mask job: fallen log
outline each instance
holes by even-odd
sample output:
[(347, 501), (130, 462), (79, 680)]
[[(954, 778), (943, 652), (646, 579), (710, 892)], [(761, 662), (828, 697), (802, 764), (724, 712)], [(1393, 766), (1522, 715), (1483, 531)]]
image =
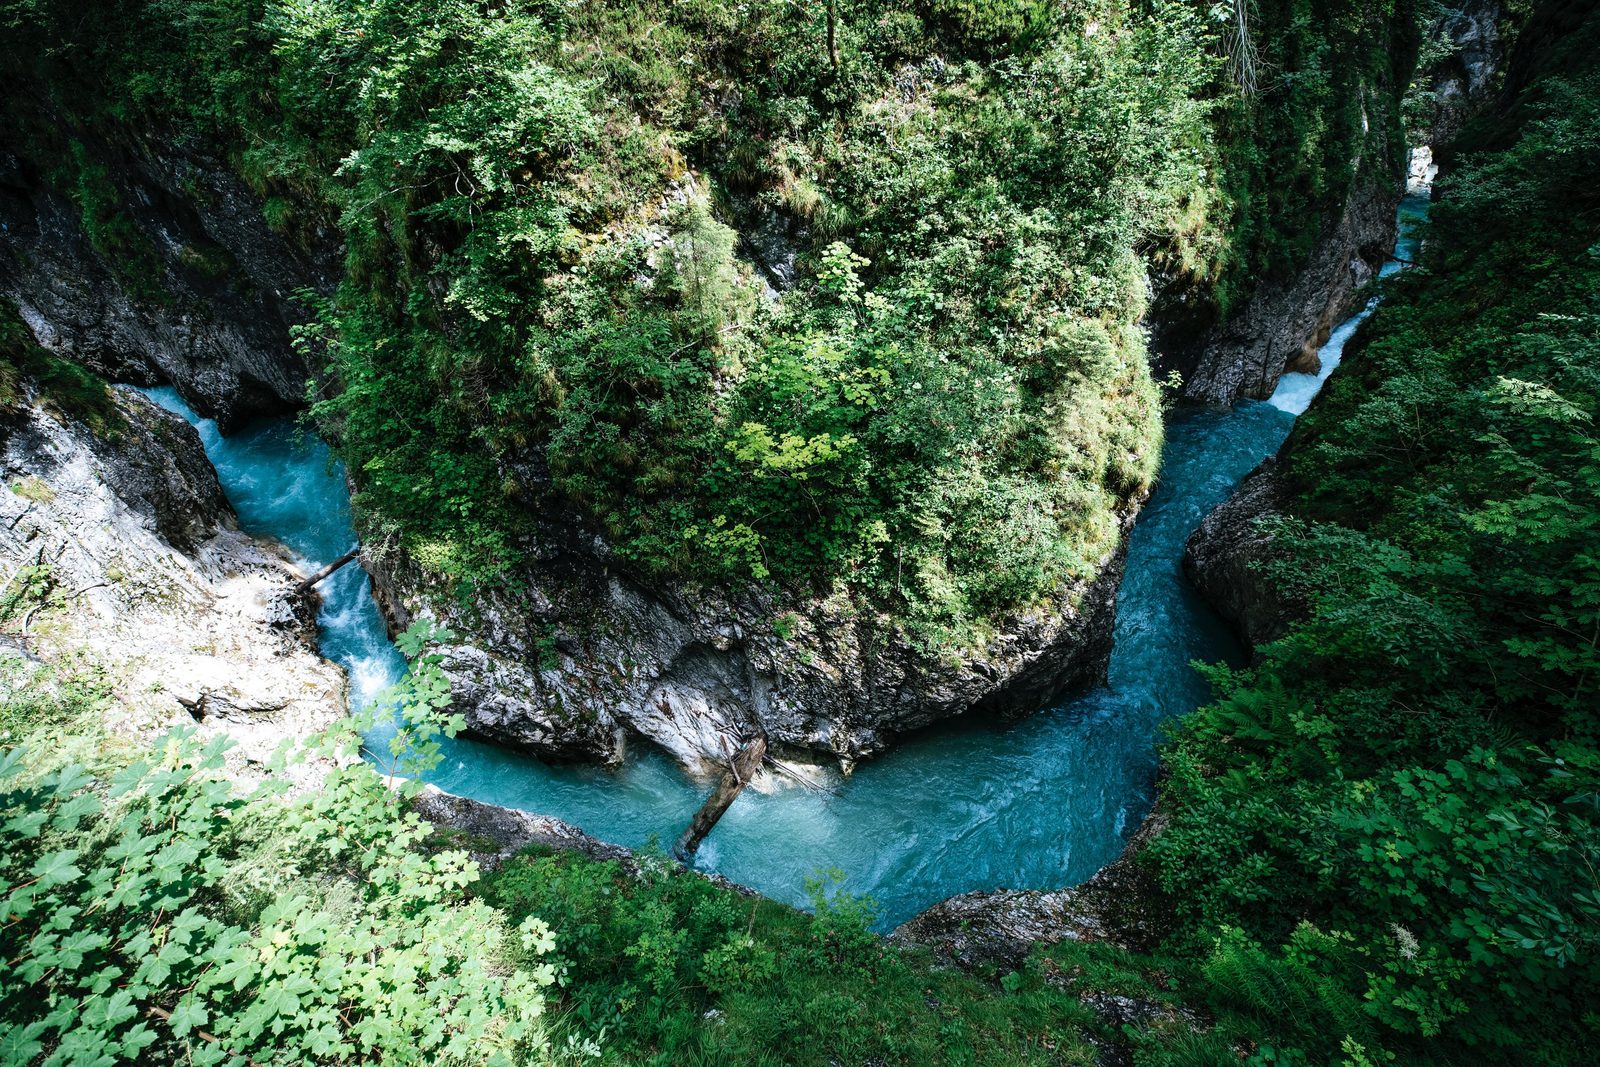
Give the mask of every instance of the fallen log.
[(688, 863), (702, 842), (759, 769), (766, 754), (767, 742), (764, 735), (758, 735), (745, 744), (735, 753), (719, 783), (696, 814), (673, 849), (673, 856), (681, 862)]
[(324, 567), (315, 574), (300, 583), (298, 591), (302, 594), (308, 591), (315, 585), (329, 577), (336, 571), (356, 558), (359, 554), (360, 548), (357, 546)]

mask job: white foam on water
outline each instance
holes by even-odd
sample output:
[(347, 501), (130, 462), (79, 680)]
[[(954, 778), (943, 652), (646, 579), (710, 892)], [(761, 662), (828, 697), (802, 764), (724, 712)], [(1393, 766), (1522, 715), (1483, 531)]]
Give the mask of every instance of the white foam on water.
[(1318, 352), (1320, 364), (1317, 374), (1291, 372), (1283, 375), (1268, 402), (1280, 410), (1296, 416), (1304, 412), (1340, 363), (1345, 346), (1359, 327), (1371, 314), (1378, 304), (1378, 298), (1374, 297), (1355, 315), (1341, 323)]
[[(1346, 346), (1361, 325), (1374, 312), (1382, 296), (1372, 296), (1360, 311), (1338, 325), (1318, 352), (1319, 368), (1316, 374), (1292, 372), (1283, 374), (1268, 403), (1282, 411), (1296, 416), (1305, 412), (1342, 360)], [(1422, 183), (1401, 201), (1397, 214), (1397, 235), (1395, 253), (1381, 266), (1379, 278), (1388, 278), (1413, 264), (1420, 248), (1419, 227), (1427, 215), (1429, 182), (1436, 168), (1432, 168), (1430, 155), (1424, 179), (1413, 179)]]

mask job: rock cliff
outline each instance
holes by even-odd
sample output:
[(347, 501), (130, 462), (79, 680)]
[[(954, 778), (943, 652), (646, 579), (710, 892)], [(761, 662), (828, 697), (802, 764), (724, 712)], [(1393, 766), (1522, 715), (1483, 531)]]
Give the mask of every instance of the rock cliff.
[(1395, 211), (1402, 194), (1401, 183), (1383, 168), (1366, 165), (1338, 214), (1324, 222), (1322, 235), (1304, 266), (1290, 277), (1264, 280), (1239, 313), (1196, 333), (1186, 324), (1179, 294), (1168, 293), (1158, 304), (1159, 316), (1151, 340), (1161, 368), (1177, 370), (1183, 378), (1182, 397), (1194, 402), (1226, 404), (1242, 398), (1263, 399), (1271, 394), (1284, 371), (1315, 372), (1318, 368), (1316, 353), (1336, 325), (1356, 309), (1368, 282), (1375, 278), (1395, 241)]
[(28, 383), (17, 402), (0, 411), (0, 458), (5, 484), (0, 490), (0, 570), (5, 576), (0, 643), (11, 655), (55, 659), (86, 653), (116, 690), (126, 721), (112, 726), (147, 732), (186, 722), (239, 740), (238, 759), (265, 762), (284, 738), (302, 737), (344, 714), (344, 673), (315, 653), (314, 605), (298, 587), (300, 576), (283, 553), (241, 534), (193, 427), (129, 389), (111, 390), (114, 416), (101, 433), (54, 408)]
[(297, 251), (266, 224), (260, 200), (226, 166), (164, 144), (158, 151), (142, 140), (116, 141), (84, 134), (72, 163), (78, 184), (70, 190), (14, 146), (0, 146), (0, 296), (15, 305), (41, 344), (115, 380), (145, 385), (170, 382), (191, 406), (229, 431), (253, 415), (283, 414), (304, 406), (308, 370), (290, 343), (289, 326), (305, 316), (292, 297), (300, 288), (327, 288), (333, 265), (328, 258)]
[(924, 649), (898, 622), (840, 594), (802, 599), (759, 588), (731, 591), (638, 582), (612, 560), (604, 544), (578, 528), (552, 526), (537, 558), (521, 567), (509, 587), (481, 592), (465, 605), (429, 586), (416, 567), (399, 555), (366, 560), (392, 626), (403, 626), (420, 613), (444, 623), (464, 639), (438, 648), (472, 734), (550, 757), (620, 761), (629, 737), (647, 737), (696, 772), (711, 773), (747, 738), (762, 732), (783, 755), (837, 761), (844, 769), (891, 746), (901, 734), (965, 713), (1005, 719), (1031, 714), (1064, 693), (1103, 681), (1111, 646), (1115, 598), (1122, 571), (1121, 548), (1103, 563), (1097, 579), (1060, 590), (1052, 600), (1004, 620), (974, 648), (943, 652)]
[(1450, 142), (1492, 90), (1494, 77), (1500, 68), (1503, 55), (1499, 26), (1503, 13), (1501, 0), (1460, 0), (1455, 5), (1442, 8), (1427, 32), (1438, 54), (1424, 78), (1431, 93), (1426, 121), (1431, 145), (1442, 146)]
[[(1186, 543), (1184, 570), (1210, 604), (1233, 625), (1246, 645), (1254, 647), (1281, 636), (1295, 607), (1260, 569), (1271, 556), (1271, 539), (1264, 526), (1283, 513), (1288, 503), (1276, 460), (1270, 459), (1246, 477), (1234, 494), (1206, 518)], [(1502, 52), (1498, 28), (1501, 8), (1497, 0), (1467, 0), (1457, 6), (1443, 9), (1428, 29), (1432, 60), (1417, 82), (1431, 87), (1423, 100), (1425, 127), (1418, 135), (1424, 142), (1413, 151), (1407, 185), (1410, 193), (1426, 192), (1436, 172), (1435, 146), (1447, 154), (1450, 140), (1491, 93)], [(1348, 303), (1355, 291), (1334, 287), (1329, 308)], [(1234, 366), (1224, 349), (1210, 360), (1224, 367)], [(1359, 357), (1359, 343), (1349, 351)], [(1292, 436), (1284, 452), (1294, 447)]]

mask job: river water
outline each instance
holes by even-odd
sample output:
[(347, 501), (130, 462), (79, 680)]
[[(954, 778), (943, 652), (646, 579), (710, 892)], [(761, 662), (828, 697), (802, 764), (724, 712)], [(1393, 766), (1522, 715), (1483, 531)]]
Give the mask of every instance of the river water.
[[(792, 787), (741, 796), (701, 848), (696, 864), (784, 901), (803, 905), (805, 879), (830, 869), (843, 873), (843, 889), (875, 898), (884, 929), (951, 895), (975, 889), (1060, 887), (1084, 880), (1118, 854), (1153, 802), (1158, 740), (1163, 726), (1205, 702), (1207, 690), (1192, 661), (1238, 661), (1239, 646), (1180, 575), (1186, 537), (1251, 468), (1277, 449), (1341, 356), (1345, 343), (1376, 303), (1376, 298), (1329, 337), (1320, 375), (1287, 374), (1269, 402), (1244, 401), (1228, 409), (1181, 409), (1169, 419), (1160, 481), (1132, 531), (1107, 684), (1007, 728), (960, 722), (921, 733), (824, 792)], [(635, 744), (623, 770), (554, 766), (495, 747), (457, 739), (429, 779), (449, 792), (562, 818), (601, 838), (628, 846), (672, 842), (701, 802), (703, 790), (660, 753)], [(279, 539), (315, 569), (356, 544), (343, 470), (322, 441), (283, 422), (261, 423), (225, 439), (211, 420), (201, 419), (168, 387), (145, 392), (194, 424), (246, 531)], [(352, 703), (365, 703), (402, 675), (406, 665), (388, 639), (364, 572), (352, 564), (322, 584), (321, 651), (349, 672)], [(1425, 197), (1411, 197), (1402, 205), (1399, 256), (1414, 258), (1412, 224), (1426, 212)]]

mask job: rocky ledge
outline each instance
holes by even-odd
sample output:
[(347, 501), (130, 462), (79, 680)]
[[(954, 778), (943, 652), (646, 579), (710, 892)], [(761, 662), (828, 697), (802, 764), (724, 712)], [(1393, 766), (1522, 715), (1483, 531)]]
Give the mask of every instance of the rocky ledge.
[(837, 762), (847, 772), (859, 760), (882, 752), (904, 733), (965, 713), (1006, 720), (1032, 714), (1063, 694), (1103, 681), (1111, 648), (1116, 591), (1122, 574), (1123, 548), (1103, 560), (1096, 579), (1062, 588), (1051, 600), (999, 622), (986, 641), (958, 651), (925, 649), (895, 621), (845, 594), (801, 600), (759, 587), (733, 591), (638, 581), (615, 563), (602, 542), (573, 525), (550, 524), (534, 559), (517, 572), (513, 589), (488, 590), (466, 605), (431, 585), (414, 564), (399, 554), (365, 559), (392, 627), (405, 627), (416, 616), (430, 617), (464, 637), (436, 648), (472, 735), (551, 758), (619, 762), (630, 737), (647, 737), (696, 773), (712, 773), (748, 738), (763, 733), (779, 757)]
[(595, 860), (619, 862), (631, 870), (637, 867), (631, 850), (601, 841), (561, 820), (485, 803), (442, 791), (428, 784), (411, 802), (411, 809), (450, 836), (486, 869), (492, 869), (516, 854), (532, 846), (541, 846), (555, 850), (573, 851)]
[(1154, 812), (1131, 838), (1120, 857), (1083, 884), (1060, 890), (1002, 890), (961, 894), (935, 904), (894, 930), (889, 936), (891, 943), (925, 946), (946, 962), (968, 969), (1019, 970), (1036, 947), (1066, 941), (1106, 941), (1134, 951), (1147, 951), (1160, 939), (1162, 916), (1154, 884), (1136, 860), (1140, 850), (1163, 831), (1164, 819)]
[(226, 733), (239, 742), (236, 762), (266, 762), (285, 738), (304, 736), (333, 722), (344, 710), (344, 672), (316, 654), (315, 604), (285, 552), (242, 535), (192, 426), (129, 389), (110, 390), (114, 411), (107, 424), (94, 428), (58, 410), (26, 383), (17, 402), (0, 411), (0, 567), (6, 576), (2, 645), (14, 656), (63, 660), (85, 652), (117, 691), (120, 721), (107, 726), (143, 733), (196, 722), (202, 732)]
[(1285, 513), (1286, 494), (1275, 460), (1270, 457), (1248, 475), (1233, 494), (1206, 517), (1186, 542), (1183, 566), (1186, 575), (1217, 613), (1229, 623), (1247, 647), (1253, 649), (1282, 636), (1297, 609), (1287, 593), (1269, 578), (1263, 568), (1273, 557), (1272, 519)]

